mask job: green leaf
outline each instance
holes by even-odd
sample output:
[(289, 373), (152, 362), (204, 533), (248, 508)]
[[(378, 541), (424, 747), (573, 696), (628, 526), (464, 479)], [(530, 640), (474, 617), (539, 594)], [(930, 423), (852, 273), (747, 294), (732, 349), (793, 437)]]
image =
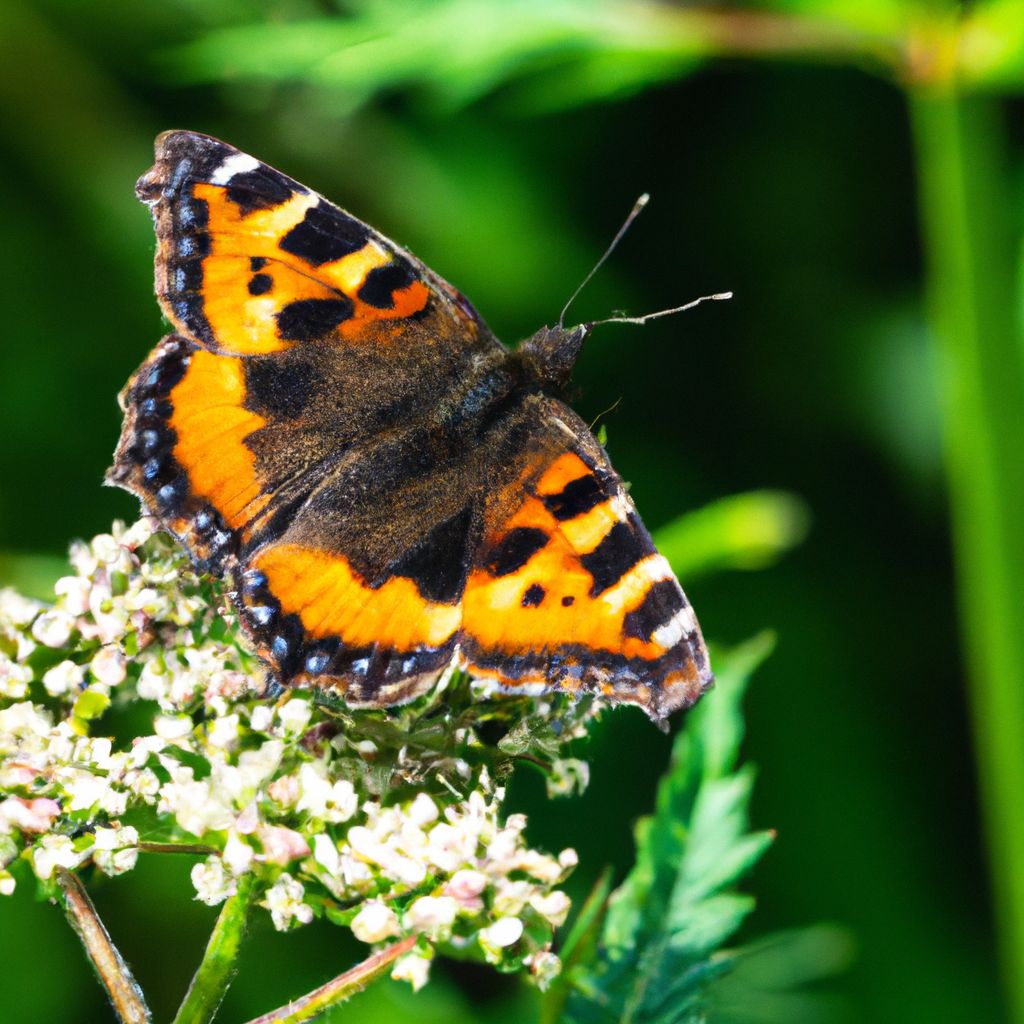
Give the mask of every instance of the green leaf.
[(726, 497), (678, 518), (656, 531), (654, 541), (678, 574), (689, 580), (698, 575), (729, 569), (752, 570), (768, 567), (805, 538), (810, 522), (810, 514), (803, 500), (785, 491), (762, 490)]
[(753, 907), (753, 899), (736, 891), (737, 882), (756, 863), (772, 840), (771, 833), (749, 831), (749, 803), (753, 780), (752, 768), (736, 766), (744, 730), (740, 703), (751, 673), (770, 651), (774, 638), (765, 633), (718, 659), (717, 687), (691, 713), (674, 746), (671, 766), (659, 785), (655, 813), (637, 824), (637, 857), (635, 866), (611, 898), (596, 959), (570, 974), (575, 990), (567, 1002), (565, 1020), (574, 1024), (618, 1021), (675, 1024), (703, 1019), (709, 985), (732, 967), (734, 956), (718, 952)]

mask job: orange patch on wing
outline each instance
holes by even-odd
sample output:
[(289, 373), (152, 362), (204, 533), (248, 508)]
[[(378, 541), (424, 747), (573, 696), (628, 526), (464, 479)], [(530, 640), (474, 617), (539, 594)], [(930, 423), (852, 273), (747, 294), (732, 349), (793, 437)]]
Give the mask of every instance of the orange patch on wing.
[(266, 293), (255, 296), (249, 293), (248, 284), (253, 275), (248, 257), (213, 254), (203, 261), (203, 290), (204, 312), (221, 350), (244, 355), (259, 355), (287, 349), (296, 343), (283, 340), (278, 336), (276, 314), (291, 302), (306, 299), (330, 299), (338, 297), (335, 291), (312, 278), (299, 273), (284, 263), (269, 261), (258, 273), (272, 277), (272, 286)]
[[(430, 294), (429, 288), (421, 281), (414, 281), (407, 286), (392, 293), (393, 303), (392, 308), (380, 308), (361, 301), (355, 294), (350, 296), (354, 301), (354, 312), (352, 317), (341, 324), (338, 329), (343, 337), (351, 341), (358, 341), (360, 334), (365, 331), (366, 323), (398, 320), (412, 316), (422, 311), (426, 307)], [(373, 341), (379, 340), (380, 334), (373, 334)], [(395, 334), (396, 340), (401, 335)]]
[(422, 598), (413, 580), (395, 576), (376, 588), (369, 587), (342, 555), (294, 544), (273, 545), (257, 554), (252, 564), (267, 576), (269, 590), (280, 602), (284, 613), (298, 612), (306, 631), (313, 637), (340, 637), (345, 644), (358, 647), (376, 644), (401, 651), (411, 651), (418, 647), (440, 647), (453, 636), (461, 621), (461, 606), (431, 602)]
[(543, 474), (538, 482), (536, 489), (537, 493), (543, 497), (560, 493), (568, 484), (592, 472), (591, 468), (574, 452), (566, 452), (554, 461)]
[[(577, 548), (567, 522), (558, 522), (539, 499), (530, 496), (503, 529), (507, 531), (522, 527), (542, 529), (550, 539), (515, 572), (496, 577), (484, 569), (474, 569), (468, 578), (463, 600), (463, 628), (481, 647), (510, 655), (543, 650), (557, 651), (562, 646), (583, 646), (653, 660), (665, 653), (666, 648), (653, 641), (625, 635), (625, 615), (639, 607), (653, 583), (672, 574), (662, 556), (653, 555), (638, 562), (615, 585), (593, 598), (590, 594), (593, 579), (579, 558), (592, 548)], [(590, 470), (575, 454), (561, 456), (541, 478), (547, 493), (555, 493)], [(591, 521), (593, 533), (620, 518), (609, 509), (590, 521), (590, 516), (611, 503), (604, 503), (575, 522)], [(545, 592), (541, 602), (522, 605), (528, 589), (539, 585)]]
[(577, 553), (586, 554), (594, 550), (617, 522), (625, 521), (628, 513), (628, 507), (620, 495), (616, 494), (577, 517), (559, 523), (559, 528)]
[(380, 246), (371, 240), (360, 249), (336, 260), (322, 265), (319, 272), (328, 281), (346, 295), (354, 297), (364, 282), (370, 271), (388, 265), (392, 260), (392, 256)]
[(240, 529), (268, 501), (256, 476), (254, 455), (244, 443), (245, 437), (266, 424), (264, 418), (244, 408), (245, 386), (241, 361), (198, 350), (192, 356), (184, 376), (171, 392), (173, 411), (169, 424), (178, 437), (172, 454), (188, 475), (191, 491), (214, 506), (229, 526)]

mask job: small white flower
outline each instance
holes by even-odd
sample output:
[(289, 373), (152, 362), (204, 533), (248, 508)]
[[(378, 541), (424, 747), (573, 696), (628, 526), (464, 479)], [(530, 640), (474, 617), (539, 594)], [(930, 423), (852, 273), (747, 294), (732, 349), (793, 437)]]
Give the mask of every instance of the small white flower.
[(311, 851), (305, 839), (300, 833), (282, 826), (262, 825), (257, 833), (263, 848), (263, 861), (283, 866), (294, 860), (309, 855)]
[(19, 699), (25, 697), (34, 672), (27, 666), (18, 664), (0, 652), (0, 696), (10, 699)]
[(451, 873), (468, 864), (475, 855), (477, 844), (477, 836), (470, 831), (464, 830), (442, 821), (433, 827), (428, 836), (427, 855), (431, 863), (444, 872)]
[(160, 788), (160, 781), (158, 777), (151, 769), (145, 769), (129, 771), (125, 777), (124, 784), (135, 795), (147, 802), (151, 802), (158, 796)]
[(409, 909), (409, 924), (417, 931), (425, 932), (431, 939), (437, 940), (449, 934), (458, 912), (459, 906), (455, 899), (448, 896), (435, 897), (431, 896), (424, 896), (417, 899)]
[(339, 851), (334, 841), (327, 835), (322, 832), (313, 837), (313, 859), (326, 870), (332, 876), (337, 875), (341, 862)]
[(138, 847), (139, 838), (137, 830), (132, 825), (119, 828), (96, 827), (94, 838), (93, 860), (104, 873), (110, 876), (121, 874), (134, 868), (138, 857)]
[(397, 959), (390, 975), (392, 979), (408, 982), (412, 987), (414, 992), (418, 992), (428, 981), (431, 962), (431, 958), (418, 950), (415, 950)]
[(155, 658), (151, 658), (143, 665), (136, 688), (138, 694), (141, 698), (161, 702), (167, 700), (169, 692), (170, 676), (161, 661)]
[(76, 867), (87, 859), (91, 851), (89, 847), (77, 851), (71, 838), (63, 835), (46, 834), (42, 836), (38, 844), (33, 848), (32, 855), (33, 867), (37, 876), (43, 880), (49, 879), (56, 867), (69, 869)]
[(515, 944), (522, 936), (524, 930), (522, 921), (515, 917), (500, 917), (490, 926), (479, 933), (479, 942), (489, 957), (500, 957), (502, 950)]
[(494, 900), (494, 909), (496, 913), (507, 915), (518, 915), (525, 906), (535, 891), (535, 886), (529, 882), (520, 880), (512, 881), (502, 877), (497, 884)]
[(68, 809), (72, 811), (83, 810), (88, 810), (97, 805), (106, 794), (109, 788), (109, 781), (86, 770), (69, 769), (64, 775), (62, 781), (66, 792), (70, 798)]
[(48, 831), (54, 820), (60, 813), (61, 807), (57, 801), (47, 798), (26, 799), (18, 797), (8, 797), (0, 803), (0, 833), (6, 833), (15, 829), (28, 833), (42, 833)]
[(585, 761), (573, 758), (555, 760), (551, 768), (551, 772), (546, 781), (547, 793), (549, 797), (570, 796), (575, 792), (581, 794), (585, 791), (589, 784), (590, 774), (589, 766)]
[(539, 881), (548, 884), (553, 884), (557, 882), (563, 877), (564, 869), (557, 860), (536, 850), (528, 849), (521, 852), (519, 857), (517, 867)]
[(238, 713), (213, 718), (208, 722), (207, 741), (213, 746), (221, 748), (227, 748), (238, 742), (240, 731), (240, 721)]
[(398, 935), (400, 931), (398, 919), (393, 910), (380, 900), (366, 902), (350, 925), (353, 934), (358, 940), (368, 944), (378, 943), (387, 938)]
[(52, 648), (58, 648), (66, 645), (75, 627), (75, 620), (69, 613), (59, 608), (51, 608), (36, 619), (32, 626), (32, 635), (39, 643)]
[(99, 564), (111, 564), (117, 561), (121, 553), (121, 546), (111, 534), (99, 534), (93, 538), (90, 546), (94, 556)]
[(547, 990), (553, 980), (560, 974), (562, 966), (560, 959), (554, 954), (547, 950), (541, 950), (526, 958), (526, 963), (529, 967), (534, 980), (538, 987), (542, 992)]
[(299, 780), (294, 773), (277, 778), (267, 786), (267, 793), (273, 801), (283, 808), (290, 808), (295, 806), (301, 795)]
[(261, 704), (251, 710), (250, 717), (250, 727), (254, 732), (269, 733), (273, 723), (273, 708), (265, 704)]
[(6, 739), (3, 734), (7, 734), (13, 741), (37, 739), (48, 735), (52, 727), (52, 720), (49, 713), (29, 701), (23, 701), (11, 705), (6, 708), (0, 708), (0, 738)]
[(479, 912), (484, 906), (481, 895), (488, 886), (488, 879), (486, 875), (476, 869), (461, 869), (455, 873), (444, 887), (445, 894), (454, 898), (465, 912), (472, 913)]
[(304, 699), (295, 697), (289, 700), (277, 710), (277, 716), (287, 735), (295, 735), (303, 731), (309, 723), (312, 713), (312, 707), (310, 702)]
[(255, 853), (254, 849), (238, 837), (238, 833), (231, 829), (222, 852), (221, 859), (233, 876), (239, 876), (247, 872), (251, 866)]
[(540, 893), (533, 895), (529, 901), (531, 906), (554, 927), (560, 927), (566, 920), (570, 907), (570, 900), (564, 892), (556, 890), (546, 894)]
[(44, 607), (42, 603), (23, 596), (11, 588), (2, 588), (0, 592), (0, 621), (6, 621), (16, 628), (23, 628), (29, 625)]
[(344, 779), (331, 783), (311, 763), (305, 763), (300, 767), (298, 781), (299, 794), (295, 810), (308, 812), (311, 817), (334, 823), (347, 821), (355, 814), (358, 807), (358, 797), (351, 782)]
[(57, 580), (54, 586), (54, 591), (57, 596), (63, 598), (64, 608), (71, 614), (75, 616), (84, 615), (89, 609), (89, 597), (90, 583), (88, 579), (76, 576), (66, 576)]
[(416, 797), (408, 809), (408, 818), (422, 828), (436, 821), (439, 815), (436, 804), (430, 796), (421, 792)]
[(85, 675), (85, 668), (69, 660), (64, 660), (47, 671), (44, 675), (42, 681), (45, 688), (51, 696), (58, 696), (75, 691), (83, 684)]
[(204, 861), (193, 866), (190, 877), (197, 894), (195, 898), (210, 906), (215, 906), (234, 894), (237, 888), (235, 880), (226, 872), (220, 858), (215, 856), (210, 856)]
[(123, 682), (127, 673), (127, 666), (125, 657), (122, 651), (113, 646), (107, 646), (102, 648), (95, 654), (90, 663), (90, 671), (97, 681), (107, 686), (115, 686)]
[(284, 873), (268, 891), (262, 905), (270, 911), (274, 926), (279, 930), (286, 930), (293, 920), (305, 925), (312, 920), (313, 912), (310, 906), (302, 902), (305, 892), (303, 885), (287, 873)]
[(171, 742), (183, 739), (191, 735), (194, 725), (190, 715), (161, 715), (154, 719), (153, 726), (155, 734), (162, 739)]
[(0, 869), (0, 895), (5, 896), (9, 896), (13, 894), (16, 887), (16, 883), (14, 878), (8, 871)]

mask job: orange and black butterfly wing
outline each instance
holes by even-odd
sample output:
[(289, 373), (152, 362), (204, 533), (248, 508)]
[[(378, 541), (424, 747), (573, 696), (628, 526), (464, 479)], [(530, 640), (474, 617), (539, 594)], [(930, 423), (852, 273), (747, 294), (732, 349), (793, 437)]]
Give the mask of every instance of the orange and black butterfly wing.
[[(408, 622), (429, 620), (435, 605), (457, 606), (470, 543), (471, 516), (437, 445), (419, 429), (410, 440), (402, 425), (422, 423), (468, 366), (500, 362), (508, 356), (464, 298), (413, 257), (297, 182), (216, 140), (183, 131), (158, 138), (156, 166), (139, 181), (138, 193), (152, 207), (157, 229), (156, 285), (162, 306), (177, 331), (163, 340), (121, 394), (127, 417), (109, 480), (135, 492), (152, 515), (183, 541), (199, 566), (236, 579), (245, 623), (259, 647), (287, 680), (323, 664), (325, 626), (340, 621), (329, 592), (365, 613), (344, 635), (346, 655), (332, 665), (340, 682), (351, 662), (359, 671), (368, 657), (373, 678), (410, 678), (449, 659), (456, 643), (442, 611), (425, 633), (399, 637), (392, 660), (384, 621), (395, 613)], [(322, 575), (324, 586), (310, 593), (306, 574), (289, 577), (275, 555), (294, 543), (318, 553), (315, 561), (290, 560)], [(422, 539), (444, 535), (458, 586), (436, 578), (449, 570), (423, 569)], [(417, 484), (436, 465), (440, 488)], [(377, 636), (376, 651), (364, 652), (357, 639)], [(259, 581), (265, 576), (275, 589), (272, 595)], [(386, 581), (405, 570), (404, 583)]]
[(464, 592), (460, 642), (461, 658), (472, 674), (492, 680), (510, 691), (596, 693), (614, 702), (636, 703), (656, 719), (693, 704), (713, 680), (697, 620), (667, 561), (658, 552), (606, 454), (580, 418), (562, 403), (539, 395), (531, 401), (536, 425), (514, 474), (494, 488), (486, 506), (482, 534)]

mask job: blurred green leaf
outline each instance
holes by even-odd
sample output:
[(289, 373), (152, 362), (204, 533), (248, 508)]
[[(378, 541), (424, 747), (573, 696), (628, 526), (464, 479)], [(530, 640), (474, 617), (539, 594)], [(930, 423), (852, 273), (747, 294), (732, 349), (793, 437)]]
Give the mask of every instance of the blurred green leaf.
[(807, 990), (806, 986), (832, 977), (848, 968), (855, 956), (854, 940), (848, 930), (835, 925), (822, 924), (774, 934), (745, 946), (734, 962), (734, 968), (716, 984), (711, 993), (709, 1018), (717, 1024), (826, 1024), (830, 1022), (851, 1020), (847, 1008), (831, 993)]
[(674, 745), (672, 765), (659, 786), (655, 814), (637, 823), (637, 862), (608, 904), (597, 962), (574, 970), (569, 977), (575, 989), (568, 1002), (566, 1020), (574, 1024), (645, 1021), (671, 1024), (702, 1019), (708, 985), (731, 966), (733, 955), (718, 951), (753, 907), (753, 899), (734, 890), (739, 879), (753, 866), (773, 839), (770, 832), (749, 832), (748, 811), (753, 774), (749, 766), (737, 768), (743, 725), (740, 703), (750, 675), (774, 646), (771, 635), (763, 634), (716, 660), (720, 668), (715, 690), (690, 714)]
[(53, 586), (57, 579), (68, 573), (67, 558), (40, 554), (9, 553), (0, 552), (0, 587), (12, 587), (22, 594), (39, 599), (53, 599)]
[(761, 490), (727, 497), (679, 517), (655, 532), (654, 540), (677, 574), (689, 580), (698, 575), (729, 569), (755, 570), (772, 565), (787, 551), (799, 544), (806, 536), (810, 523), (810, 513), (803, 500), (785, 491)]

